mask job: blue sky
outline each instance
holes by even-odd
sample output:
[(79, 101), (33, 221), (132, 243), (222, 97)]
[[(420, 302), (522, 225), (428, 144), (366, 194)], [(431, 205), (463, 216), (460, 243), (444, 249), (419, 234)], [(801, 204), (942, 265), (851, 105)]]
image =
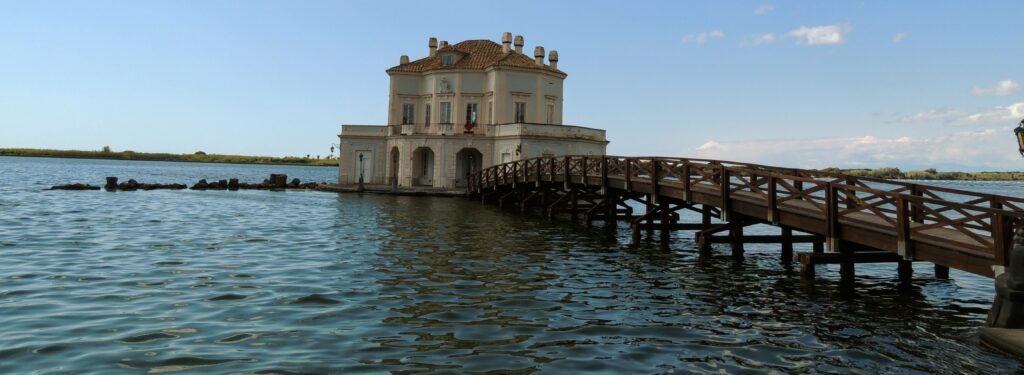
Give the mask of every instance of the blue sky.
[(960, 2), (904, 1), (900, 2), (778, 1), (686, 2), (457, 2), (372, 2), (144, 1), (0, 1), (0, 147), (99, 149), (106, 144), (117, 150), (275, 155), (327, 155), (341, 124), (383, 124), (387, 116), (387, 68), (397, 64), (400, 54), (423, 58), (431, 35), (452, 42), (484, 38), (498, 40), (504, 30), (525, 36), (527, 51), (538, 45), (560, 52), (559, 68), (565, 71), (565, 123), (607, 129), (610, 154), (695, 156), (806, 167), (881, 167), (999, 170), (1024, 170), (1010, 131), (1024, 116), (1024, 27), (1019, 22), (1024, 6), (1020, 1)]

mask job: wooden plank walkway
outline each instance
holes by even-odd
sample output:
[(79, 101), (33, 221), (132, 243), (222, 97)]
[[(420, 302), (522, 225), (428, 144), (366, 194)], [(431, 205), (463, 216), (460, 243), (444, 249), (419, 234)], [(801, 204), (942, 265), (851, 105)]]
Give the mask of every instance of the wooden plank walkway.
[(654, 157), (568, 156), (526, 159), (498, 165), (475, 172), (469, 178), (469, 194), (483, 198), (499, 191), (499, 203), (520, 197), (519, 206), (535, 201), (551, 210), (562, 209), (575, 214), (585, 207), (588, 215), (596, 215), (604, 208), (605, 220), (618, 220), (623, 198), (635, 199), (662, 211), (658, 219), (653, 215), (635, 219), (633, 225), (646, 219), (646, 227), (679, 225), (672, 222), (673, 210), (701, 206), (728, 222), (736, 221), (764, 223), (823, 237), (828, 252), (846, 254), (865, 248), (898, 254), (905, 261), (919, 260), (990, 277), (1000, 273), (1008, 263), (1014, 228), (1024, 224), (1024, 199), (898, 181), (864, 178), (828, 172), (714, 160)]

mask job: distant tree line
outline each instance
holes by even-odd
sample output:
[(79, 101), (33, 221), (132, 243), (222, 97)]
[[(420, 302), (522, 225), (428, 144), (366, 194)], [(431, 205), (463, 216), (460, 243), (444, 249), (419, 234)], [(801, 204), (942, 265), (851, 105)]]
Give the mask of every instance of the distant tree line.
[(847, 174), (862, 177), (867, 177), (885, 179), (937, 180), (984, 180), (988, 181), (1009, 180), (1017, 181), (1024, 180), (1024, 172), (958, 172), (954, 171), (940, 172), (933, 168), (903, 172), (899, 168), (891, 167), (884, 167), (875, 169), (850, 169), (828, 168), (823, 169), (823, 171)]
[(10, 148), (0, 149), (0, 156), (24, 156), (47, 157), (82, 158), (129, 160), (198, 162), (259, 164), (289, 164), (331, 166), (338, 166), (337, 159), (331, 158), (324, 159), (305, 157), (281, 157), (259, 156), (229, 155), (211, 154), (201, 151), (189, 154), (153, 153), (134, 152), (130, 150), (118, 151), (112, 151), (109, 146), (104, 146), (98, 151)]

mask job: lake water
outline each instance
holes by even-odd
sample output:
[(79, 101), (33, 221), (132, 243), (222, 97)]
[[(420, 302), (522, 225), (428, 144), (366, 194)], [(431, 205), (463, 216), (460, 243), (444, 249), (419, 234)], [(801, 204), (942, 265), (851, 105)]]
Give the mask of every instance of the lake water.
[[(733, 261), (725, 244), (711, 258), (699, 258), (690, 232), (676, 232), (669, 247), (654, 241), (630, 247), (628, 229), (585, 228), (582, 224), (518, 214), (463, 199), (344, 194), (304, 191), (147, 191), (125, 192), (41, 190), (51, 185), (78, 182), (102, 185), (106, 175), (163, 183), (230, 178), (258, 182), (271, 173), (286, 173), (305, 181), (336, 181), (335, 168), (0, 157), (0, 373), (106, 374), (175, 373), (414, 373), (418, 372), (607, 373), (756, 372), (1006, 373), (1019, 371), (1022, 363), (980, 346), (977, 338), (993, 296), (992, 280), (954, 271), (950, 280), (933, 279), (930, 264), (917, 264), (913, 284), (900, 286), (894, 265), (860, 265), (853, 294), (838, 287), (838, 268), (819, 269), (817, 282), (801, 281), (797, 267), (778, 263), (778, 245), (747, 245), (746, 260)], [(1021, 196), (1024, 184), (1006, 182), (946, 182), (949, 186)], [(751, 232), (775, 233), (772, 228), (757, 228)]]

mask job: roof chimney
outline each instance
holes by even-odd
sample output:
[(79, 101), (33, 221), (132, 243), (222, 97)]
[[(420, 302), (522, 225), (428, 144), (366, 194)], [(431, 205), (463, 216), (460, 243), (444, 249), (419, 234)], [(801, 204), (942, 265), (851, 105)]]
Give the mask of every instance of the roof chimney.
[(400, 60), (400, 65), (408, 64), (409, 63), (409, 59), (408, 55), (401, 55)]
[(436, 54), (437, 46), (437, 39), (434, 37), (430, 37), (429, 40), (428, 44), (429, 50), (429, 56), (431, 57), (435, 55)]
[(535, 63), (539, 65), (543, 65), (544, 56), (545, 52), (544, 47), (540, 46), (536, 46), (534, 51), (534, 55)]
[(439, 48), (444, 48), (448, 46), (448, 41), (444, 40), (443, 40), (439, 42), (441, 43), (440, 44)]
[(550, 50), (548, 58), (549, 62), (552, 69), (557, 69), (558, 55), (557, 51), (555, 50)]
[(510, 32), (504, 32), (502, 35), (502, 39), (501, 39), (503, 47), (502, 46), (502, 51), (503, 53), (507, 53), (511, 51), (512, 35)]
[(515, 52), (521, 54), (524, 44), (524, 38), (520, 35), (516, 35), (514, 39)]

